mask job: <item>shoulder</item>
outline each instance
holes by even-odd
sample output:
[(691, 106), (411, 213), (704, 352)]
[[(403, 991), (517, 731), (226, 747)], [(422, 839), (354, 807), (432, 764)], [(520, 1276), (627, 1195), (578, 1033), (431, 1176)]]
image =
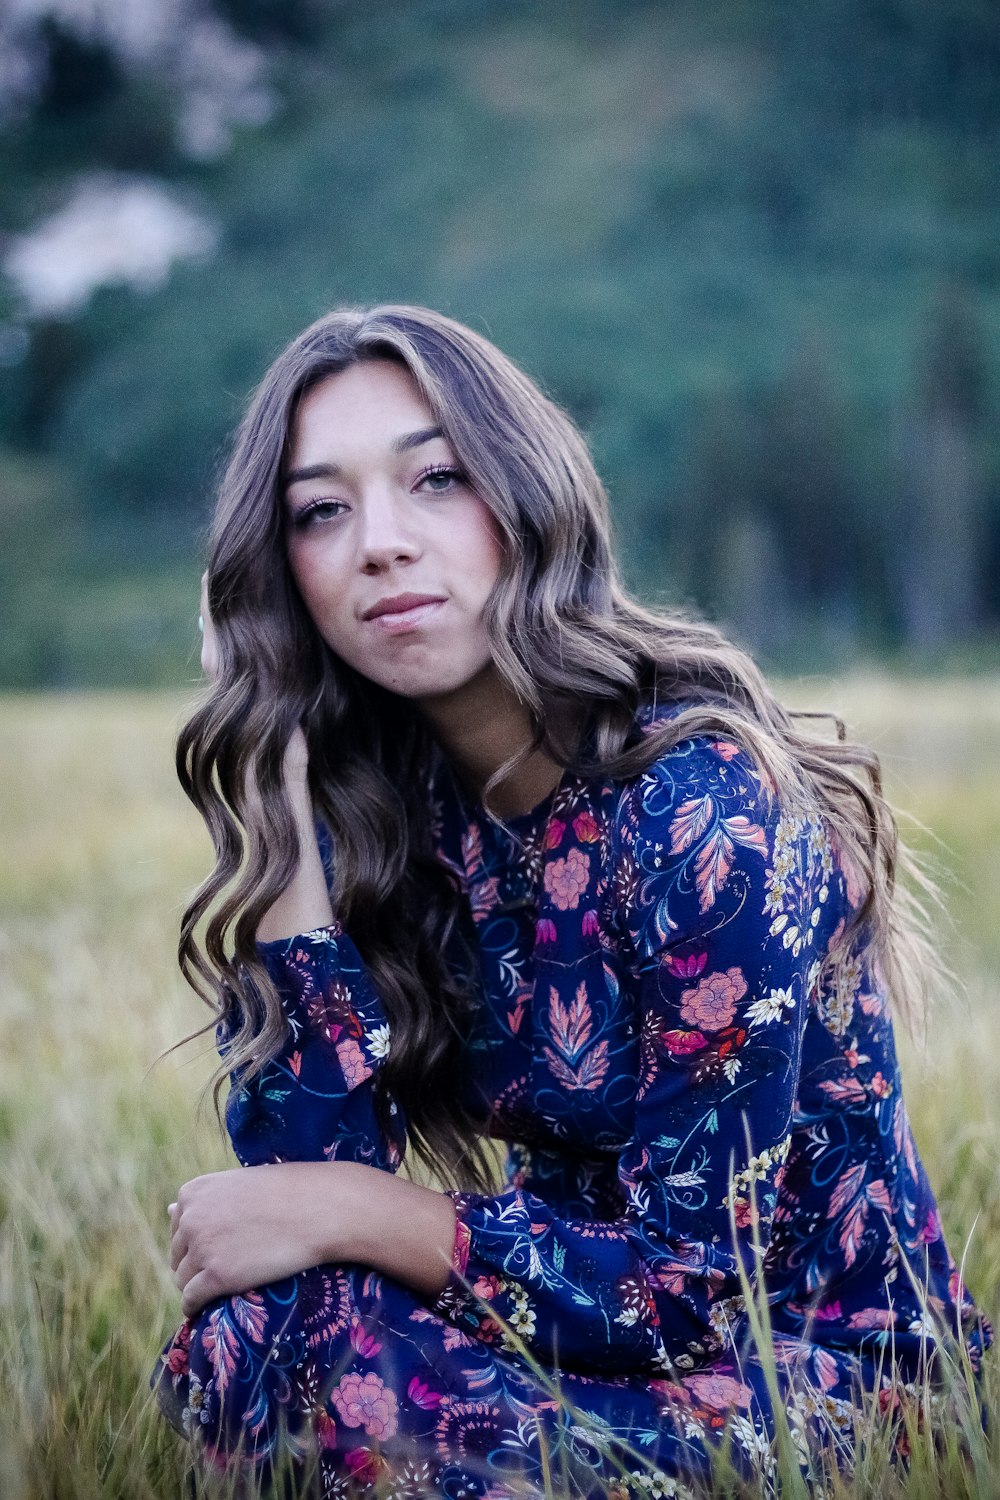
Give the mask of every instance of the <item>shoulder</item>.
[[(752, 921), (762, 940), (772, 937), (782, 942), (786, 928), (809, 929), (809, 947), (827, 925), (836, 901), (827, 906), (834, 863), (829, 835), (818, 807), (803, 796), (788, 797), (779, 791), (768, 767), (736, 736), (708, 731), (683, 736), (654, 756), (642, 771), (616, 785), (611, 837), (609, 890), (618, 930), (628, 934), (638, 950), (648, 952), (680, 931), (708, 924), (716, 931), (738, 921), (743, 928)], [(667, 718), (680, 718), (681, 710), (646, 718), (655, 729)]]
[[(666, 832), (675, 853), (687, 848), (715, 818), (743, 819), (755, 823), (775, 823), (781, 815), (783, 800), (767, 767), (756, 760), (742, 737), (710, 728), (683, 732), (689, 709), (699, 710), (703, 705), (685, 702), (658, 709), (647, 705), (637, 715), (637, 728), (647, 739), (662, 738), (663, 731), (672, 732), (665, 747), (637, 774), (616, 784), (617, 800), (615, 823), (615, 841), (626, 846), (637, 836), (662, 836)], [(738, 835), (744, 826), (738, 821), (735, 826)]]

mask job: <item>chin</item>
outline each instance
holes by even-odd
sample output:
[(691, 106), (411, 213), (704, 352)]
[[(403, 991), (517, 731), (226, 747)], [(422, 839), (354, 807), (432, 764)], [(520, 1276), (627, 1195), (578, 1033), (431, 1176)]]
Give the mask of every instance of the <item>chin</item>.
[(388, 691), (406, 699), (430, 703), (436, 700), (443, 700), (461, 692), (480, 677), (480, 668), (466, 673), (399, 675), (395, 680), (382, 679), (379, 684)]

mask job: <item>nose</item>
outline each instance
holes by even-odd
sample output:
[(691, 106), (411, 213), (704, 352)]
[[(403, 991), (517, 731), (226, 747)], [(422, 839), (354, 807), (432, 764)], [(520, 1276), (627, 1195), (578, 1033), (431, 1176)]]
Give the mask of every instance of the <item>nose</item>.
[(377, 573), (398, 563), (413, 561), (420, 555), (420, 542), (406, 513), (405, 501), (388, 487), (370, 491), (364, 495), (360, 508), (359, 547), (359, 561), (361, 570), (367, 574)]

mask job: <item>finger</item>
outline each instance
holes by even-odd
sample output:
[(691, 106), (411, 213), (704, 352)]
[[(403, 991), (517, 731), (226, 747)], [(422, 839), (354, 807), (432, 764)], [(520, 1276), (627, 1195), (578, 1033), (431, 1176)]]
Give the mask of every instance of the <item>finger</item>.
[(183, 1254), (179, 1257), (173, 1267), (174, 1273), (174, 1281), (179, 1291), (183, 1294), (191, 1280), (201, 1273), (203, 1269), (191, 1252), (188, 1246)]
[(189, 1251), (189, 1245), (185, 1235), (176, 1231), (171, 1237), (169, 1258), (171, 1269), (176, 1272)]
[(200, 612), (199, 621), (202, 634), (201, 647), (201, 667), (206, 677), (213, 677), (218, 674), (219, 662), (218, 643), (208, 603), (208, 571), (202, 574), (200, 593)]
[(220, 1285), (218, 1279), (206, 1271), (199, 1271), (186, 1282), (182, 1292), (182, 1309), (185, 1317), (192, 1317), (203, 1309), (207, 1304), (220, 1301), (233, 1294), (237, 1289), (230, 1286)]
[(182, 1295), (182, 1309), (184, 1316), (189, 1318), (193, 1317), (211, 1300), (213, 1295), (208, 1286), (204, 1273), (198, 1273), (184, 1287)]

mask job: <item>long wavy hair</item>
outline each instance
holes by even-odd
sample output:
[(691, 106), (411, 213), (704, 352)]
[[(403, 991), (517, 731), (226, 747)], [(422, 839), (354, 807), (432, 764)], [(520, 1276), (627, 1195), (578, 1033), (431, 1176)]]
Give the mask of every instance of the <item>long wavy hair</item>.
[[(392, 1048), (374, 1082), (381, 1125), (391, 1132), (389, 1100), (398, 1100), (413, 1152), (444, 1181), (490, 1189), (493, 1171), (479, 1131), (452, 1089), (474, 1003), (474, 959), (457, 885), (432, 854), (427, 777), (436, 746), (417, 707), (354, 672), (323, 643), (298, 594), (287, 563), (281, 488), (299, 402), (314, 385), (359, 361), (392, 359), (409, 371), (472, 486), (497, 520), (503, 560), (484, 617), (496, 670), (529, 715), (534, 738), (491, 777), (483, 799), (538, 747), (575, 774), (631, 779), (682, 738), (705, 731), (739, 739), (790, 806), (819, 806), (865, 895), (826, 963), (834, 967), (853, 946), (878, 964), (897, 1011), (919, 1015), (936, 968), (932, 949), (920, 936), (919, 897), (896, 881), (903, 852), (873, 751), (817, 729), (820, 716), (791, 713), (780, 704), (752, 660), (712, 626), (679, 613), (645, 607), (627, 596), (612, 553), (607, 497), (583, 438), (567, 414), (486, 338), (444, 315), (415, 306), (341, 307), (310, 326), (274, 361), (249, 404), (221, 484), (210, 537), (208, 600), (218, 638), (220, 669), (178, 736), (176, 762), (181, 785), (209, 827), (217, 863), (182, 915), (180, 969), (210, 1007), (227, 1049), (214, 1081), (215, 1106), (228, 1071), (248, 1083), (280, 1049), (286, 1030), (279, 998), (254, 949), (257, 925), (295, 872), (299, 851), (282, 778), (282, 756), (296, 723), (306, 729), (312, 801), (333, 836), (333, 907), (366, 961), (391, 1026)], [(682, 710), (644, 734), (635, 729), (636, 709), (651, 695)], [(585, 706), (586, 735), (567, 733)]]

